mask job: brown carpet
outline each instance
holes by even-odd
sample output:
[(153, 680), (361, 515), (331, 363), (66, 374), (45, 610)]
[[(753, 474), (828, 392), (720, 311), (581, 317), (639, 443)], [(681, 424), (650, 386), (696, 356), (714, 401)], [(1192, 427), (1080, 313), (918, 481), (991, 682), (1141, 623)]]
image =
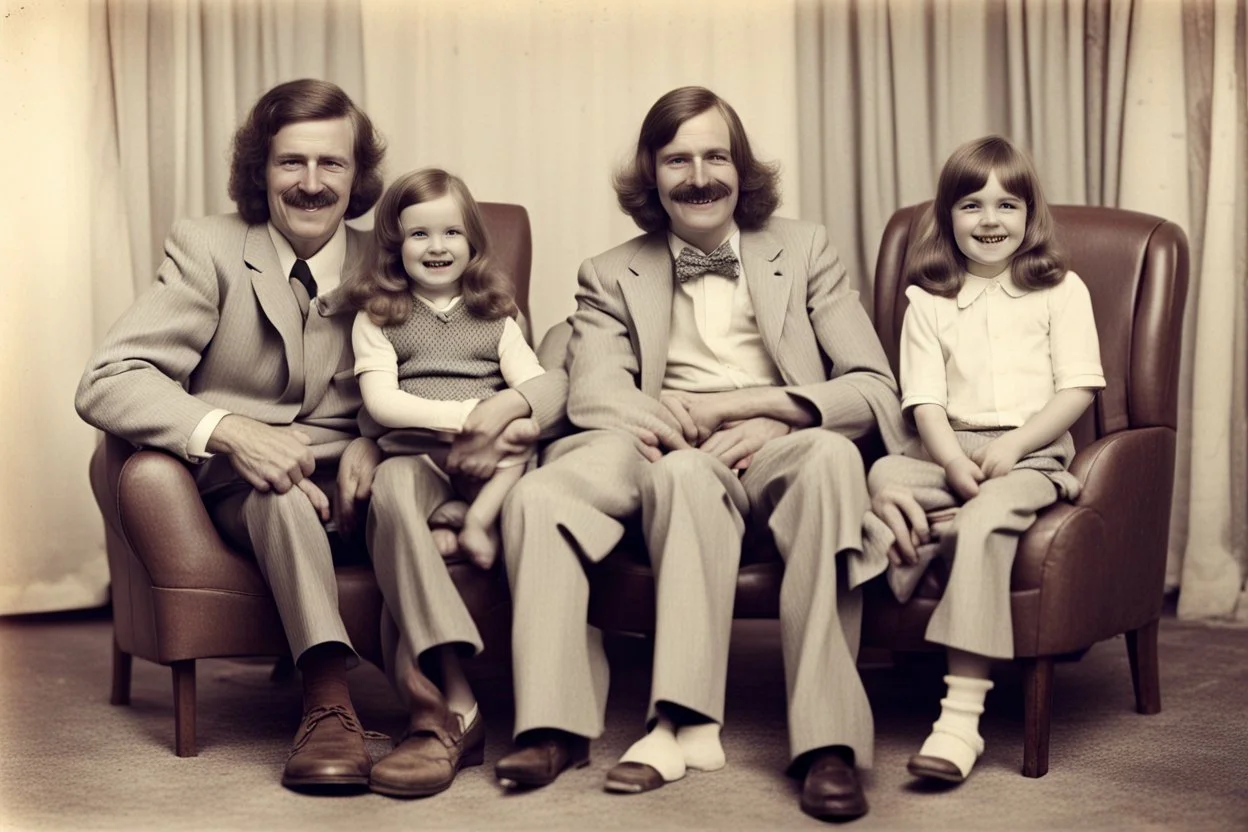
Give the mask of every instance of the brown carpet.
[[(447, 793), (415, 802), (375, 796), (306, 797), (283, 790), (277, 781), (299, 713), (299, 685), (269, 680), (270, 662), (213, 660), (199, 663), (199, 757), (174, 757), (169, 670), (136, 659), (131, 707), (109, 706), (110, 623), (97, 613), (0, 620), (0, 830), (212, 830), (617, 829), (752, 829), (827, 828), (798, 811), (797, 784), (781, 774), (786, 761), (782, 667), (776, 622), (737, 622), (731, 659), (725, 744), (729, 765), (718, 773), (697, 773), (646, 796), (616, 796), (600, 790), (605, 771), (641, 732), (648, 673), (648, 643), (623, 637), (610, 640), (614, 679), (606, 735), (593, 745), (591, 767), (564, 775), (552, 787), (520, 795), (504, 795), (493, 778), (492, 765), (509, 747), (511, 717), (507, 668), (496, 664), (472, 668), (489, 729), (486, 766), (465, 771)], [(1135, 713), (1123, 640), (1098, 644), (1082, 660), (1057, 666), (1050, 773), (1037, 780), (1021, 777), (1021, 692), (1018, 675), (1008, 667), (998, 673), (983, 725), (988, 750), (966, 785), (949, 789), (918, 786), (903, 769), (938, 711), (941, 665), (925, 660), (870, 664), (862, 670), (876, 714), (876, 766), (865, 776), (871, 813), (847, 829), (1059, 829), (1248, 830), (1248, 631), (1183, 623), (1167, 617), (1160, 631), (1163, 713), (1149, 718)], [(356, 704), (366, 728), (389, 733), (400, 729), (403, 717), (377, 669), (364, 665), (351, 676)], [(369, 741), (375, 758), (386, 751), (385, 741)]]

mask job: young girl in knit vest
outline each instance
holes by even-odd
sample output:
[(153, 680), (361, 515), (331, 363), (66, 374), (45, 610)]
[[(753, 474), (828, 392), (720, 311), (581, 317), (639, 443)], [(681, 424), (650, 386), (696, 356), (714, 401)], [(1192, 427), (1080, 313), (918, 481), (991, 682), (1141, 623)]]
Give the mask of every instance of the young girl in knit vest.
[(900, 600), (907, 600), (936, 550), (952, 559), (947, 587), (929, 623), (925, 638), (947, 647), (947, 693), (933, 730), (907, 767), (913, 775), (961, 783), (985, 748), (977, 727), (988, 689), (991, 660), (1014, 658), (1009, 579), (1019, 537), (1035, 521), (1037, 511), (1059, 500), (1076, 497), (1081, 484), (1066, 470), (1075, 451), (1069, 430), (1105, 385), (1089, 292), (1079, 276), (1066, 269), (1055, 245), (1053, 223), (1029, 158), (1001, 137), (991, 136), (961, 145), (945, 163), (922, 237), (907, 262), (908, 302), (901, 338), (900, 371), (903, 411), (913, 419), (922, 440), (922, 458), (887, 456), (873, 465), (868, 482), (873, 495), (888, 487), (906, 487), (933, 519), (955, 509), (939, 544), (899, 547), (885, 522), (869, 512), (864, 525), (864, 547), (877, 553), (887, 549), (890, 584)]
[[(375, 215), (373, 268), (361, 274), (350, 296), (359, 310), (353, 328), (354, 363), (366, 412), (380, 426), (392, 429), (421, 429), (437, 442), (421, 448), (435, 465), (443, 468), (450, 441), (460, 432), (473, 409), (483, 399), (544, 373), (514, 317), (518, 312), (509, 278), (494, 266), (480, 209), (461, 178), (432, 167), (408, 173), (393, 182), (379, 201)], [(445, 504), (430, 517), (430, 526), (456, 524), (462, 515), (462, 530), (457, 535), (445, 527), (432, 530), (439, 550), (445, 557), (460, 549), (482, 570), (492, 566), (499, 548), (497, 522), (505, 495), (523, 473), (527, 454), (505, 456), (468, 507), (461, 501)], [(514, 420), (504, 433), (504, 439), (532, 440), (539, 430), (534, 419)], [(379, 443), (386, 453), (396, 448), (383, 437)]]

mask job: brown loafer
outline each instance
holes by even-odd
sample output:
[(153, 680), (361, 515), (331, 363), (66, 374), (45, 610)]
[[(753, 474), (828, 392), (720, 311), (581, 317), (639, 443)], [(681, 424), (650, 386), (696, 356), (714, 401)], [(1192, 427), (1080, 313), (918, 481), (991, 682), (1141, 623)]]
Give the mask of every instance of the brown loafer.
[(829, 821), (850, 820), (866, 814), (868, 807), (866, 799), (854, 767), (833, 751), (824, 751), (815, 758), (805, 776), (800, 801), (802, 811), (821, 820)]
[(938, 757), (915, 754), (909, 760), (907, 766), (908, 771), (915, 776), (936, 779), (953, 783), (961, 783), (965, 781), (964, 775), (953, 762)]
[(636, 762), (622, 762), (617, 764), (608, 772), (604, 785), (604, 789), (609, 792), (624, 793), (641, 793), (657, 789), (663, 786), (666, 782), (658, 770), (647, 764)]
[(526, 733), (525, 739), (519, 742), (520, 748), (496, 762), (496, 776), (503, 785), (509, 787), (541, 787), (553, 782), (562, 772), (570, 768), (581, 768), (589, 764), (589, 738), (556, 729), (540, 729)]
[(449, 730), (427, 727), (409, 731), (389, 754), (373, 766), (369, 784), (372, 791), (392, 797), (409, 798), (428, 796), (444, 791), (452, 784), (459, 770), (465, 767), (481, 765), (484, 759), (485, 735), (484, 722), (479, 711), (472, 723), (461, 733), (458, 727), (458, 718), (452, 715), (453, 727)]
[(362, 790), (368, 786), (371, 759), (365, 747), (363, 732), (356, 716), (352, 710), (342, 705), (312, 708), (305, 713), (284, 769), (282, 785), (293, 790), (308, 791), (324, 790), (345, 791)]

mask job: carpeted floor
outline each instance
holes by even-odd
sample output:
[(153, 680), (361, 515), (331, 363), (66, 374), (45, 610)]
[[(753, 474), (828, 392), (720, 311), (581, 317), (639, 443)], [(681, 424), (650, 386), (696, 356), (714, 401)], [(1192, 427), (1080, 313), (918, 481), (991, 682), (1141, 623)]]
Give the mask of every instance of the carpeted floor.
[[(421, 801), (398, 801), (379, 796), (309, 797), (284, 791), (277, 780), (301, 707), (298, 682), (272, 683), (269, 662), (213, 660), (198, 665), (200, 756), (182, 759), (173, 756), (169, 670), (136, 659), (131, 707), (109, 706), (110, 622), (99, 613), (0, 620), (0, 830), (219, 830), (612, 829), (824, 829), (797, 809), (797, 784), (781, 774), (786, 761), (782, 667), (776, 622), (737, 622), (731, 659), (725, 743), (729, 765), (718, 773), (697, 773), (650, 794), (622, 797), (601, 792), (603, 774), (641, 731), (649, 669), (647, 642), (620, 638), (610, 640), (614, 679), (606, 735), (593, 745), (591, 767), (564, 775), (549, 788), (519, 795), (503, 795), (492, 774), (493, 762), (509, 748), (511, 717), (507, 668), (496, 664), (472, 669), (489, 727), (486, 766), (464, 771), (449, 792)], [(929, 661), (867, 665), (863, 672), (876, 715), (876, 764), (865, 780), (872, 811), (848, 829), (1015, 829), (1248, 830), (1248, 631), (1183, 623), (1167, 617), (1160, 630), (1163, 712), (1150, 718), (1135, 713), (1123, 640), (1098, 644), (1081, 661), (1057, 666), (1050, 773), (1033, 781), (1020, 775), (1022, 726), (1020, 678), (1008, 667), (998, 674), (983, 726), (988, 748), (972, 778), (957, 789), (918, 786), (903, 769), (936, 714), (942, 668)], [(352, 673), (353, 692), (365, 728), (390, 733), (400, 729), (403, 717), (377, 669), (365, 665)], [(386, 752), (385, 741), (369, 741), (375, 758)]]

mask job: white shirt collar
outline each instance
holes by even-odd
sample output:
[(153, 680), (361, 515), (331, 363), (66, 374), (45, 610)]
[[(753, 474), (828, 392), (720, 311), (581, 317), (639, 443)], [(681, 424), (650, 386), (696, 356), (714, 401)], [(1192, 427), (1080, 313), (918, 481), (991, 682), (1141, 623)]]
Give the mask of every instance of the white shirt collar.
[(461, 301), (462, 296), (455, 296), (448, 300), (443, 306), (439, 306), (433, 301), (425, 297), (417, 292), (413, 292), (413, 297), (435, 312), (448, 313)]
[[(684, 247), (688, 247), (692, 248), (696, 251), (702, 251), (698, 247), (685, 241), (674, 233), (669, 230), (668, 235), (668, 239), (669, 247), (674, 258), (678, 257), (681, 251)], [(740, 229), (735, 229), (728, 239), (731, 248), (740, 263), (741, 258), (740, 251)], [(711, 252), (702, 252), (708, 254)]]
[(1012, 297), (1017, 298), (1025, 294), (1027, 290), (1019, 285), (1013, 280), (1011, 271), (1008, 267), (993, 278), (985, 278), (976, 276), (968, 272), (964, 274), (963, 284), (957, 295), (957, 305), (959, 309), (965, 309), (977, 300), (989, 286), (996, 284), (1001, 286), (1004, 291)]
[[(344, 223), (340, 223), (334, 234), (307, 262), (316, 282), (319, 295), (327, 294), (337, 288), (341, 281), (341, 275), (346, 253), (346, 228)], [(276, 250), (283, 275), (288, 276), (298, 257), (289, 242), (271, 222), (267, 223), (268, 232)]]

